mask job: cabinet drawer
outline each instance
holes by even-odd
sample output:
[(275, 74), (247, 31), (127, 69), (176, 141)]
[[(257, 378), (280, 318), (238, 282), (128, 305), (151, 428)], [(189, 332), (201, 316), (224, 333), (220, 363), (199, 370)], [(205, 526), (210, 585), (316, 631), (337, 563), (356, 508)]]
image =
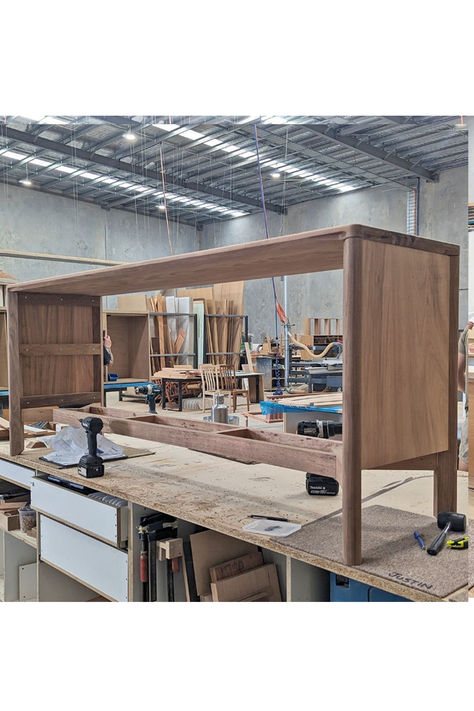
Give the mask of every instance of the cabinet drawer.
[(62, 486), (40, 478), (35, 478), (31, 486), (31, 505), (39, 512), (60, 520), (115, 546), (122, 547), (128, 536), (128, 506), (124, 505), (118, 508), (109, 504), (92, 499), (82, 493), (73, 491)]
[(128, 601), (128, 557), (127, 553), (111, 546), (43, 515), (40, 515), (40, 531), (39, 552), (41, 560), (54, 566), (97, 591), (114, 600), (121, 601)]
[(30, 488), (31, 484), (31, 480), (34, 475), (35, 470), (11, 462), (0, 458), (0, 477), (16, 483), (26, 488)]

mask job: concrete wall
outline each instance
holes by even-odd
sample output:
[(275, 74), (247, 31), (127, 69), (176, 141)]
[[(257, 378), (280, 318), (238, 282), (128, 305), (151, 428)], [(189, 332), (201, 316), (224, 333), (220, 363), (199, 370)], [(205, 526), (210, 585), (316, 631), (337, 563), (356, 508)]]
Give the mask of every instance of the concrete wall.
[[(286, 217), (268, 213), (270, 237), (351, 223), (360, 223), (406, 233), (406, 214), (407, 192), (404, 188), (393, 185), (339, 195), (334, 197), (305, 202), (290, 208)], [(466, 217), (467, 185), (467, 167), (443, 172), (438, 183), (420, 182), (420, 235), (461, 245), (460, 310), (460, 325), (465, 323), (467, 311), (467, 240)], [(288, 277), (288, 315), (297, 332), (301, 332), (304, 316), (342, 316), (342, 272), (336, 271)], [(272, 284), (268, 279), (246, 283), (245, 292), (245, 309), (249, 316), (249, 327), (257, 342), (266, 334), (274, 336), (275, 328)], [(208, 225), (199, 236), (199, 244), (201, 249), (265, 238), (263, 215), (257, 214), (216, 225)], [(276, 286), (279, 302), (283, 303), (282, 281), (277, 278)]]
[[(114, 210), (106, 211), (96, 206), (23, 188), (5, 185), (0, 187), (0, 248), (36, 252), (121, 261), (137, 261), (170, 255), (165, 220)], [(80, 271), (94, 267), (85, 265), (46, 261), (5, 258), (0, 256), (0, 268), (23, 281)], [(175, 253), (194, 251), (197, 247), (195, 228), (170, 222), (171, 239)]]
[[(105, 211), (95, 206), (22, 188), (5, 185), (0, 188), (0, 248), (127, 261), (135, 261), (168, 255), (169, 251), (165, 221), (116, 210)], [(393, 185), (306, 202), (290, 208), (286, 216), (268, 213), (270, 237), (355, 222), (406, 232), (406, 189)], [(420, 213), (420, 235), (457, 243), (461, 246), (460, 324), (465, 323), (467, 312), (467, 252), (468, 238), (466, 226), (467, 167), (443, 172), (438, 183), (421, 182)], [(342, 316), (342, 273), (338, 271), (288, 277), (288, 315), (297, 332), (301, 332), (304, 316)], [(193, 228), (170, 223), (175, 254), (265, 238), (262, 213), (249, 216), (207, 226), (198, 234)], [(266, 279), (246, 283), (245, 297), (250, 329), (258, 342), (266, 334), (274, 335), (275, 330), (272, 282)], [(92, 266), (55, 262), (4, 258), (0, 257), (0, 268), (22, 280), (38, 278), (79, 271)], [(277, 297), (283, 302), (282, 281), (276, 279)], [(107, 306), (114, 308), (115, 300), (109, 298)]]

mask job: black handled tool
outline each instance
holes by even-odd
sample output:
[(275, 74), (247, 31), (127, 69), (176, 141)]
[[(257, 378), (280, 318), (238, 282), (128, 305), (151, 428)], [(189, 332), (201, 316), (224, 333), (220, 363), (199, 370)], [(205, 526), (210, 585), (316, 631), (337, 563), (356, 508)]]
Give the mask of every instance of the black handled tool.
[(462, 514), (454, 512), (442, 512), (438, 514), (437, 521), (438, 527), (443, 529), (442, 530), (429, 546), (427, 550), (428, 554), (436, 556), (443, 546), (449, 531), (458, 532), (464, 532), (466, 529), (466, 516)]
[(78, 473), (87, 478), (96, 478), (104, 475), (104, 467), (102, 458), (97, 455), (97, 436), (103, 428), (103, 422), (100, 418), (94, 417), (87, 417), (80, 420), (82, 426), (85, 430), (87, 435), (88, 449), (88, 454), (82, 456), (79, 461), (78, 468)]
[(149, 413), (153, 414), (157, 414), (156, 409), (156, 400), (157, 396), (162, 394), (162, 388), (157, 385), (149, 383), (148, 385), (141, 386), (137, 386), (135, 390), (137, 394), (142, 394), (146, 396), (145, 398), (149, 408)]

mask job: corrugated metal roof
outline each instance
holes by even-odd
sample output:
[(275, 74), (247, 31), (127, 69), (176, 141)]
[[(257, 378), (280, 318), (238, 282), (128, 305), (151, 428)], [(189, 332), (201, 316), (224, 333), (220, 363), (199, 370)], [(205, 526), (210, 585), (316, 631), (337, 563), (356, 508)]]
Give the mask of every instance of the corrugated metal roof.
[[(256, 151), (256, 130), (267, 210), (282, 213), (292, 204), (385, 184), (412, 186), (417, 178), (436, 180), (440, 171), (467, 165), (467, 131), (456, 126), (461, 120), (453, 116), (178, 116), (81, 116), (35, 117), (9, 116), (0, 121), (0, 181), (96, 204), (106, 209), (114, 208), (162, 217), (165, 197), (169, 219), (199, 227), (208, 221), (229, 219), (261, 210), (261, 196)], [(163, 196), (162, 161), (166, 191)], [(133, 133), (133, 141), (123, 137), (128, 133)]]

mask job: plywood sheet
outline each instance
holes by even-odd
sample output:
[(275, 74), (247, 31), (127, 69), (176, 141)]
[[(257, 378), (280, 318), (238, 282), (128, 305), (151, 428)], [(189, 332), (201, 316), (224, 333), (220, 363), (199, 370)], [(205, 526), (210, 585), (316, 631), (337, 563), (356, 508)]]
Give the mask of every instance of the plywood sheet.
[(235, 576), (211, 583), (211, 588), (213, 601), (222, 602), (255, 601), (281, 602), (281, 595), (279, 585), (277, 572), (275, 563), (262, 566)]
[(205, 595), (210, 593), (210, 577), (209, 568), (243, 555), (257, 552), (257, 546), (247, 542), (210, 530), (191, 535), (190, 539), (196, 583), (196, 587), (198, 595)]
[[(440, 599), (467, 585), (468, 580), (468, 564), (467, 551), (451, 551), (445, 548), (436, 556), (430, 556), (420, 548), (413, 536), (415, 530), (419, 531), (428, 545), (439, 532), (435, 518), (375, 504), (363, 509), (362, 515), (363, 527), (363, 563), (356, 569), (390, 581), (399, 583), (407, 587), (407, 595), (410, 589), (428, 593)], [(324, 558), (342, 562), (342, 520), (340, 515), (307, 524), (299, 531), (281, 540), (282, 546), (310, 553), (318, 551)]]

